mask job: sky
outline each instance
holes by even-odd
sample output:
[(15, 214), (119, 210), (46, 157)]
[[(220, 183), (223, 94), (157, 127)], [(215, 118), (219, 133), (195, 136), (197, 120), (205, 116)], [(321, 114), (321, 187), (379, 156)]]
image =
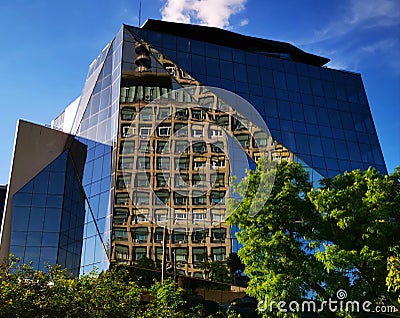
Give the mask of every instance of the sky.
[(332, 59), (328, 67), (361, 73), (388, 171), (392, 172), (400, 163), (400, 0), (286, 0), (282, 1), (268, 0), (142, 0), (141, 10), (138, 0), (12, 0), (0, 0), (0, 38), (2, 43), (0, 53), (0, 184), (8, 183), (17, 120), (22, 119), (41, 124), (48, 124), (81, 93), (89, 65), (118, 31), (123, 23), (138, 26), (150, 18), (220, 27), (242, 34), (291, 43), (303, 50)]

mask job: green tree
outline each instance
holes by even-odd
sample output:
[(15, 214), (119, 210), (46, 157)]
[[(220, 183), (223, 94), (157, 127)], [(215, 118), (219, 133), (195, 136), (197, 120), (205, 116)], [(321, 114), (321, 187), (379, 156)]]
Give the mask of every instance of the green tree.
[[(248, 293), (261, 301), (299, 301), (312, 297), (322, 301), (335, 296), (338, 289), (344, 289), (348, 294), (347, 299), (354, 300), (385, 301), (393, 301), (394, 292), (387, 292), (386, 280), (387, 272), (387, 260), (392, 255), (391, 248), (400, 241), (400, 228), (399, 171), (391, 176), (381, 175), (372, 169), (362, 172), (356, 170), (332, 179), (324, 179), (320, 189), (313, 189), (308, 174), (301, 164), (283, 162), (277, 167), (274, 185), (268, 198), (262, 198), (267, 202), (254, 217), (249, 216), (250, 207), (256, 194), (259, 183), (272, 178), (270, 170), (262, 168), (265, 163), (261, 161), (256, 171), (249, 171), (247, 176), (233, 188), (244, 199), (238, 208), (236, 202), (231, 202), (228, 222), (239, 226), (238, 240), (244, 245), (238, 253), (246, 268), (246, 273), (250, 278)], [(286, 313), (271, 313), (267, 310), (264, 315), (291, 316)]]

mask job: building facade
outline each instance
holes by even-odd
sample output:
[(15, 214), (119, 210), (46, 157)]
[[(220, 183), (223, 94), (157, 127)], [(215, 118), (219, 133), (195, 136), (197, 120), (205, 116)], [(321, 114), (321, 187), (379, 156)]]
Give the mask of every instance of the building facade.
[[(374, 168), (387, 173), (360, 74), (325, 68), (328, 59), (305, 52), (287, 43), (254, 38), (215, 28), (149, 20), (140, 28), (124, 25), (115, 37), (91, 64), (81, 96), (53, 121), (51, 129), (21, 122), (17, 134), (8, 198), (2, 225), (0, 255), (5, 258), (10, 252), (42, 268), (44, 260), (59, 263), (77, 273), (86, 273), (94, 268), (105, 269), (112, 263), (133, 264), (144, 256), (159, 262), (163, 259), (180, 274), (206, 278), (199, 265), (206, 260), (224, 261), (237, 247), (233, 229), (224, 223), (228, 200), (231, 195), (229, 185), (230, 176), (243, 174), (244, 167), (253, 168), (260, 157), (264, 157), (272, 162), (283, 160), (300, 161), (309, 171), (313, 182), (322, 177), (332, 177), (347, 170)], [(36, 140), (46, 145), (31, 165), (21, 170), (19, 162), (39, 144), (24, 146), (35, 135), (46, 135)], [(57, 187), (51, 186), (54, 175), (65, 182)], [(55, 195), (59, 198), (58, 204), (49, 205)], [(45, 226), (47, 218), (53, 217), (50, 228)], [(46, 211), (51, 208), (57, 210), (56, 215)], [(41, 227), (33, 221), (45, 220)], [(49, 245), (49, 232), (54, 238)]]

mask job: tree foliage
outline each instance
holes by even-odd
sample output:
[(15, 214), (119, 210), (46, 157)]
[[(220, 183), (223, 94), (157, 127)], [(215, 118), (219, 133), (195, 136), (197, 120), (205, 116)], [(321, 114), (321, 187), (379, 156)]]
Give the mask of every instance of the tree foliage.
[(3, 263), (0, 268), (0, 317), (124, 317), (139, 318), (172, 317), (182, 318), (187, 317), (202, 317), (199, 308), (189, 308), (182, 289), (179, 289), (173, 281), (167, 280), (163, 283), (155, 282), (148, 288), (141, 286), (132, 279), (129, 267), (119, 266), (99, 274), (93, 273), (77, 278), (71, 277), (66, 270), (58, 266), (48, 267), (48, 272), (36, 271), (28, 264), (19, 265), (17, 259), (13, 258), (7, 263)]
[(340, 288), (347, 291), (347, 299), (394, 303), (399, 293), (397, 264), (393, 249), (400, 242), (400, 174), (398, 170), (390, 176), (380, 174), (372, 168), (362, 172), (356, 170), (331, 179), (324, 179), (319, 189), (313, 189), (308, 174), (301, 164), (282, 162), (278, 167), (273, 188), (265, 204), (255, 216), (249, 216), (249, 210), (259, 184), (263, 179), (271, 180), (270, 171), (262, 168), (263, 160), (255, 171), (249, 171), (246, 177), (233, 188), (243, 199), (239, 207), (233, 201), (228, 222), (239, 226), (238, 240), (244, 245), (239, 251), (239, 255), (246, 267), (246, 273), (250, 278), (248, 293), (261, 301), (297, 301), (311, 297), (322, 301), (334, 296)]

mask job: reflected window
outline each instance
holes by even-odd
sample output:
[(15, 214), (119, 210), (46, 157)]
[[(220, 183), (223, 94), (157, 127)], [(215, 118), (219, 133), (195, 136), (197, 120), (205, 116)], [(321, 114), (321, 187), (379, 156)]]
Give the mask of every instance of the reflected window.
[(115, 257), (117, 261), (124, 261), (129, 260), (129, 250), (128, 246), (120, 245), (116, 245), (115, 250)]
[(138, 187), (148, 187), (149, 185), (149, 174), (143, 173), (137, 173), (135, 177), (135, 186)]
[(138, 157), (137, 160), (137, 168), (146, 169), (150, 169), (150, 158), (148, 157)]
[(188, 248), (174, 248), (173, 251), (175, 255), (175, 261), (179, 263), (187, 263), (188, 259)]
[(116, 196), (116, 204), (123, 205), (128, 205), (130, 200), (129, 194), (125, 192), (121, 192), (123, 193), (117, 193)]
[(207, 248), (205, 247), (193, 247), (192, 250), (193, 259), (193, 263), (199, 263), (203, 262), (207, 260)]
[(120, 154), (133, 154), (135, 149), (135, 142), (133, 141), (122, 141), (121, 144), (120, 150)]
[(133, 195), (135, 204), (138, 205), (148, 205), (149, 203), (150, 194), (147, 192), (134, 192)]
[(225, 261), (226, 259), (226, 248), (224, 247), (214, 247), (216, 248), (212, 248), (212, 260), (215, 261)]
[(144, 153), (150, 153), (151, 149), (150, 148), (150, 142), (148, 141), (141, 141), (139, 145), (139, 152)]
[(178, 153), (188, 152), (189, 148), (189, 142), (185, 141), (176, 141), (175, 146), (175, 152)]
[(129, 209), (127, 208), (115, 208), (114, 210), (113, 219), (113, 223), (116, 224), (126, 224), (129, 214)]
[(121, 119), (124, 120), (133, 120), (135, 117), (136, 113), (136, 109), (133, 107), (123, 107), (121, 111)]
[(156, 161), (157, 169), (162, 170), (169, 170), (170, 168), (170, 158), (168, 157), (157, 157)]
[(147, 256), (147, 251), (146, 247), (134, 247), (133, 249), (133, 253), (132, 258), (135, 262), (136, 261)]
[(226, 228), (213, 228), (215, 229), (211, 229), (211, 243), (224, 243), (226, 238)]
[(188, 174), (177, 174), (179, 175), (175, 175), (175, 181), (174, 183), (177, 188), (183, 187), (187, 187), (189, 179)]
[(200, 142), (202, 143), (197, 143), (193, 144), (193, 151), (197, 153), (206, 153), (207, 151), (207, 146), (205, 142)]
[(190, 158), (181, 157), (179, 158), (175, 158), (175, 169), (178, 170), (188, 170), (189, 168), (189, 166)]
[(192, 242), (195, 243), (200, 243), (205, 244), (206, 242), (206, 238), (208, 235), (208, 230), (200, 229), (193, 229), (192, 236)]
[(174, 203), (177, 205), (186, 205), (188, 201), (187, 202), (188, 198), (187, 195), (182, 194), (178, 193), (174, 193)]
[(160, 191), (155, 191), (156, 201), (156, 203), (168, 204), (169, 202), (169, 200), (170, 194), (168, 190), (158, 190)]
[(131, 229), (131, 231), (132, 241), (136, 243), (142, 243), (147, 242), (148, 236), (148, 228), (146, 227), (138, 227)]
[(212, 204), (225, 203), (225, 191), (211, 191), (210, 198), (211, 205)]
[(126, 229), (122, 228), (115, 228), (113, 231), (113, 240), (120, 241), (128, 241), (128, 234)]
[(170, 151), (170, 143), (166, 141), (157, 141), (157, 153), (169, 153)]

